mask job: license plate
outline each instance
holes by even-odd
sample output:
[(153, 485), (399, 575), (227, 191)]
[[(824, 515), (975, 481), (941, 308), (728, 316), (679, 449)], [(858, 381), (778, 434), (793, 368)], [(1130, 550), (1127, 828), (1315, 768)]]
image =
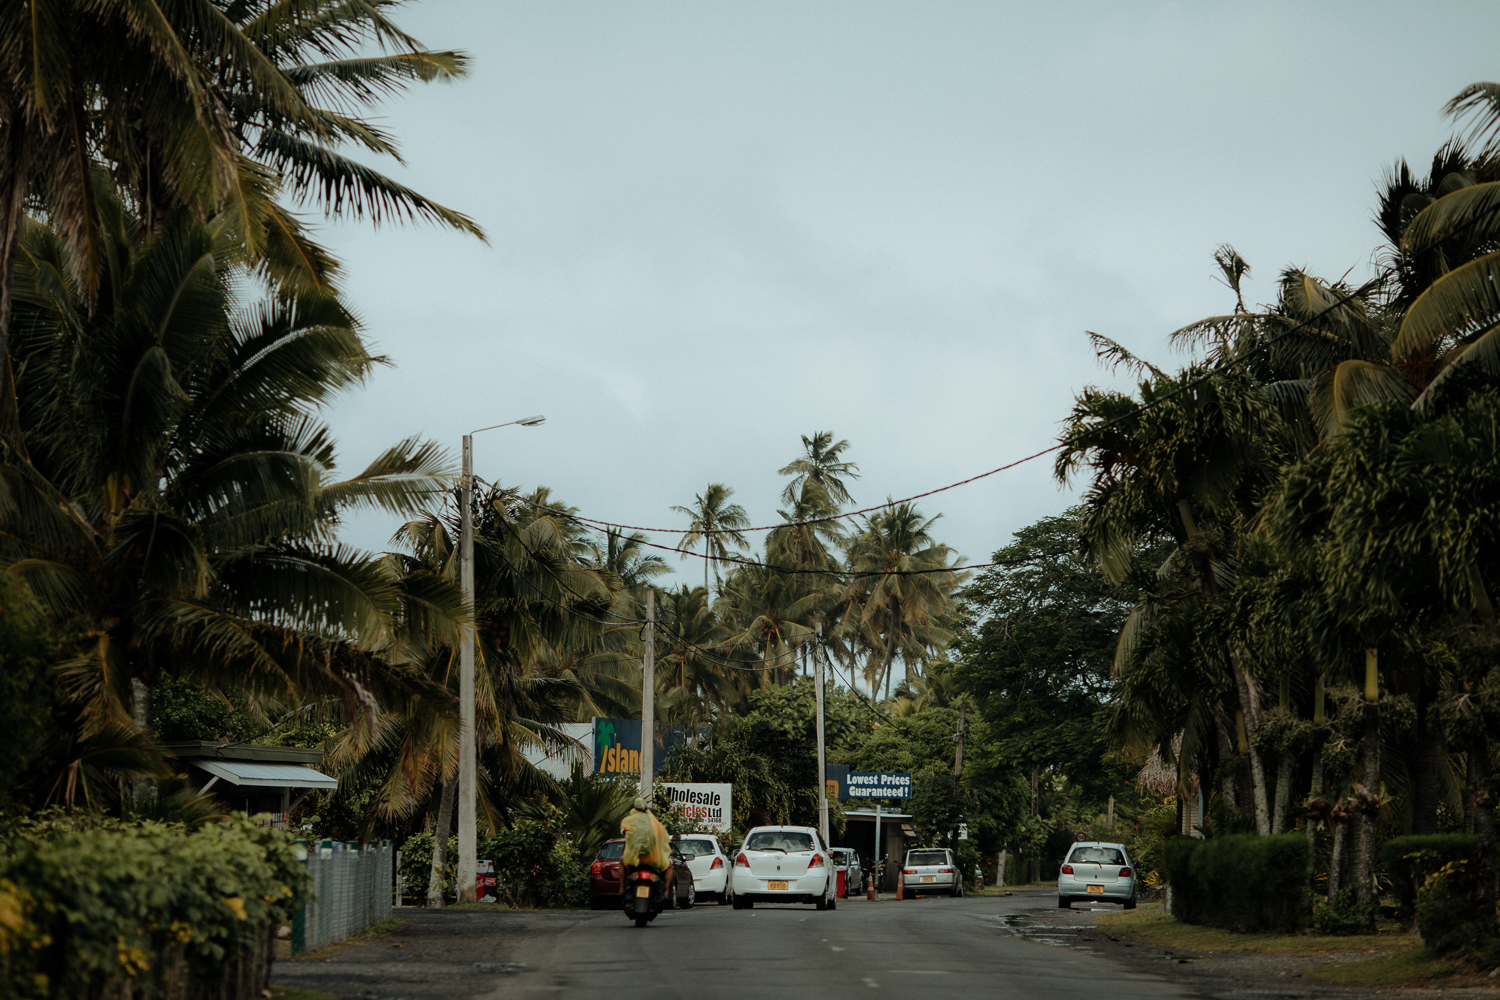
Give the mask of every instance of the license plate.
[(1098, 893), (1102, 894), (1105, 888), (1101, 885), (1088, 885), (1086, 889), (1087, 893)]
[(921, 876), (919, 880), (923, 883), (930, 883), (935, 882), (935, 876)]
[(636, 887), (636, 898), (649, 898), (650, 894), (650, 887), (645, 885)]
[(777, 891), (786, 891), (789, 889), (789, 885), (788, 881), (769, 881), (767, 885), (768, 890)]

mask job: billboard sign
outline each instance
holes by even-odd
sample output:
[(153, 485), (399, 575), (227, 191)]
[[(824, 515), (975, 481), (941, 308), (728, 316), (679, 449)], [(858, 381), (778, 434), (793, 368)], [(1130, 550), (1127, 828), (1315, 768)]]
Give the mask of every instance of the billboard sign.
[(685, 818), (695, 821), (700, 828), (723, 832), (727, 832), (730, 828), (732, 810), (732, 785), (727, 783), (662, 783), (667, 797), (666, 805)]
[[(593, 773), (611, 776), (639, 776), (642, 723), (638, 720), (595, 717), (593, 725)], [(669, 750), (687, 741), (687, 731), (684, 727), (656, 725), (653, 777), (659, 774)]]
[(910, 799), (912, 795), (912, 777), (910, 773), (888, 772), (854, 772), (850, 771), (843, 779), (847, 799)]

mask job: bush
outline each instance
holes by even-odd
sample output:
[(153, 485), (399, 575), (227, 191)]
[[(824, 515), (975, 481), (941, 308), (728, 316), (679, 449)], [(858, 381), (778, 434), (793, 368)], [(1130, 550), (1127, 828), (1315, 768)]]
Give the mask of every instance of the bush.
[(1338, 936), (1368, 933), (1379, 906), (1378, 899), (1362, 904), (1356, 903), (1356, 888), (1349, 885), (1342, 888), (1335, 899), (1330, 902), (1315, 898), (1313, 905), (1313, 921), (1315, 929), (1321, 934)]
[(1270, 837), (1236, 835), (1204, 839), (1177, 837), (1166, 842), (1162, 858), (1173, 893), (1173, 914), (1185, 922), (1206, 924), (1236, 931), (1294, 931), (1305, 925), (1308, 913), (1307, 868), (1309, 854), (1306, 838), (1299, 833)]
[(1466, 834), (1445, 834), (1401, 837), (1390, 839), (1381, 848), (1381, 866), (1391, 879), (1393, 891), (1398, 901), (1398, 917), (1407, 922), (1416, 916), (1418, 890), (1427, 878), (1449, 863), (1473, 857), (1477, 849), (1477, 837)]
[(238, 998), (259, 997), (268, 986), (274, 932), (304, 900), (308, 877), (288, 835), (239, 819), (189, 829), (179, 825), (70, 817), (16, 822), (0, 832), (0, 992), (7, 996), (80, 998), (151, 996)]
[(547, 903), (552, 906), (570, 909), (588, 909), (590, 904), (590, 883), (589, 866), (593, 857), (584, 857), (575, 843), (570, 838), (559, 838), (551, 851), (550, 860), (554, 876), (547, 890)]
[(1416, 910), (1418, 927), (1427, 948), (1440, 953), (1456, 953), (1491, 963), (1500, 957), (1500, 942), (1497, 938), (1496, 916), (1493, 912), (1485, 913), (1479, 902), (1479, 882), (1473, 861), (1465, 859), (1448, 862), (1427, 876), (1417, 894)]

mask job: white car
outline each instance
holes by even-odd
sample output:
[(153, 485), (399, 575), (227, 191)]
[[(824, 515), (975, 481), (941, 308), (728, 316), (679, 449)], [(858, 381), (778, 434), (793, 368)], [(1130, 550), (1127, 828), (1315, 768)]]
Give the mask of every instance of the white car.
[(733, 889), (730, 875), (732, 863), (715, 835), (690, 834), (672, 839), (671, 846), (686, 858), (688, 867), (692, 874), (697, 898), (714, 897), (722, 905), (733, 901)]
[(797, 826), (760, 826), (749, 830), (736, 857), (732, 878), (734, 907), (751, 909), (756, 901), (813, 903), (819, 911), (836, 909), (837, 901), (833, 859), (817, 828)]

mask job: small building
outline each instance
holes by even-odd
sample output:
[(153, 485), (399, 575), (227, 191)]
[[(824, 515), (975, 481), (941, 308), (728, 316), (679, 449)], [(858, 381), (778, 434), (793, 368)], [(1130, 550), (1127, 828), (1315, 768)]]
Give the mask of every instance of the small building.
[(836, 846), (852, 848), (859, 853), (862, 864), (868, 865), (883, 853), (887, 863), (880, 891), (895, 891), (897, 873), (904, 862), (907, 846), (917, 840), (912, 814), (882, 808), (879, 812), (879, 827), (883, 850), (876, 852), (876, 812), (874, 808), (862, 807), (845, 810), (844, 817), (846, 822), (845, 833)]
[(164, 743), (163, 747), (177, 758), (190, 786), (199, 792), (216, 795), (231, 811), (251, 814), (270, 813), (277, 825), (285, 826), (294, 807), (314, 791), (330, 791), (337, 788), (338, 780), (318, 770), (323, 758), (322, 749), (276, 747), (244, 744), (225, 744), (209, 741), (177, 741)]

